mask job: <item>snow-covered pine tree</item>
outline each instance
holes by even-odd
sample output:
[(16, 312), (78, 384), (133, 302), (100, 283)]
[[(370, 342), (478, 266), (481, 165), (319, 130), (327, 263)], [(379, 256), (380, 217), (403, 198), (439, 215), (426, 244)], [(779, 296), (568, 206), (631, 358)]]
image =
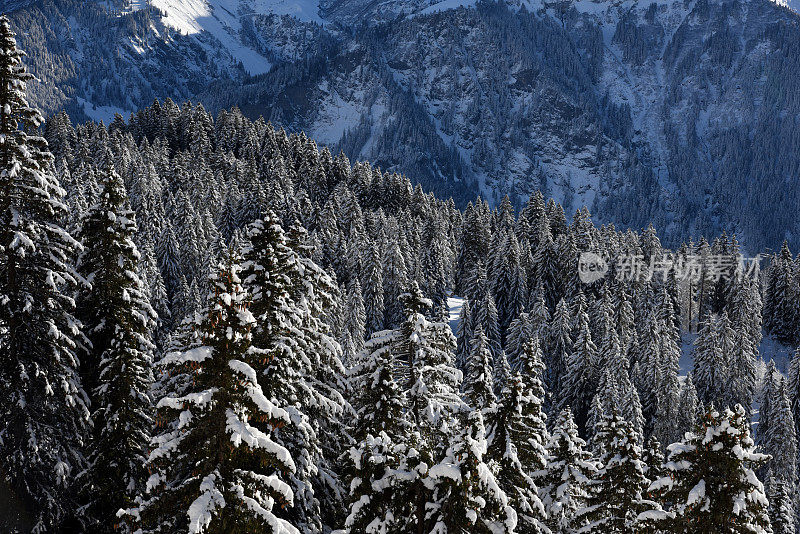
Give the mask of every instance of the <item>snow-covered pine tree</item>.
[(776, 477), (769, 476), (766, 486), (767, 495), (769, 502), (769, 517), (772, 530), (772, 534), (796, 534), (795, 526), (796, 522), (794, 498), (791, 489), (791, 484)]
[[(398, 239), (391, 239), (387, 244), (383, 259), (383, 290), (385, 310), (384, 315), (384, 324), (388, 327), (393, 327), (399, 324), (402, 320), (403, 316), (402, 312), (403, 308), (399, 298), (407, 284), (408, 276), (406, 263)], [(396, 228), (395, 232), (400, 232)]]
[(471, 342), (474, 336), (473, 319), (470, 305), (468, 299), (464, 299), (460, 313), (456, 334), (457, 347), (456, 350), (456, 366), (458, 369), (465, 370), (467, 361), (471, 350)]
[(498, 358), (502, 350), (501, 333), (497, 310), (491, 293), (486, 292), (484, 297), (473, 303), (474, 324), (476, 329), (481, 326), (487, 338), (492, 356), (492, 361)]
[(350, 483), (349, 510), (342, 532), (346, 534), (359, 534), (363, 532), (401, 533), (408, 532), (416, 519), (411, 496), (412, 482), (420, 476), (407, 467), (418, 455), (411, 445), (414, 433), (407, 415), (407, 404), (406, 393), (395, 380), (396, 363), (390, 347), (382, 347), (374, 351), (361, 353), (359, 362), (352, 370), (353, 389), (360, 394), (355, 403), (357, 410), (357, 419), (354, 429), (355, 444), (346, 454), (346, 470)]
[[(570, 314), (572, 321), (572, 326), (573, 332), (577, 335), (579, 328), (579, 323), (582, 315), (586, 315), (585, 320), (592, 326), (589, 316), (588, 304), (586, 295), (579, 287), (579, 292), (571, 298), (569, 303), (570, 309)], [(593, 299), (592, 303), (594, 312), (597, 309), (594, 307), (599, 305), (599, 301)], [(595, 317), (595, 319), (599, 319), (599, 317)]]
[(760, 284), (746, 276), (742, 276), (734, 295), (729, 311), (735, 330), (742, 331), (747, 337), (747, 343), (755, 359), (758, 359), (758, 349), (762, 339), (762, 308), (763, 308)]
[(554, 406), (567, 405), (571, 396), (561, 397), (565, 390), (563, 385), (567, 379), (566, 372), (567, 366), (570, 361), (573, 348), (571, 329), (571, 320), (566, 302), (562, 299), (558, 304), (549, 327), (545, 344), (546, 387), (554, 397), (551, 402)]
[[(613, 403), (605, 402), (606, 409), (610, 409), (613, 404), (617, 406), (623, 418), (630, 422), (638, 434), (643, 435), (644, 421), (641, 403), (638, 393), (631, 379), (628, 367), (629, 363), (627, 357), (622, 351), (616, 330), (611, 329), (605, 344), (603, 357), (598, 360), (603, 362), (601, 370), (605, 369), (613, 380), (615, 391), (604, 394), (604, 399), (613, 400)], [(598, 386), (598, 396), (603, 390), (604, 384), (609, 383), (609, 378), (605, 377), (604, 373)]]
[(458, 393), (462, 377), (461, 372), (454, 367), (454, 351), (456, 343), (449, 324), (432, 322), (426, 318), (425, 312), (430, 309), (431, 301), (423, 296), (416, 282), (412, 282), (407, 292), (401, 295), (404, 311), (404, 320), (396, 329), (376, 332), (365, 345), (364, 353), (391, 351), (397, 361), (398, 373), (396, 379), (400, 382), (407, 395), (407, 413), (418, 435), (413, 444), (415, 456), (407, 462), (406, 470), (411, 473), (408, 481), (414, 514), (410, 519), (414, 524), (410, 531), (428, 532), (429, 523), (425, 518), (426, 505), (431, 499), (430, 481), (427, 481), (427, 467), (444, 453), (451, 437), (459, 432), (459, 426), (455, 415), (466, 408)]
[(776, 388), (771, 391), (772, 398), (769, 402), (769, 413), (764, 415), (769, 418), (769, 430), (762, 444), (762, 451), (771, 456), (764, 468), (764, 472), (771, 472), (773, 476), (789, 484), (790, 489), (796, 487), (797, 479), (797, 469), (798, 447), (795, 424), (785, 384), (785, 379), (781, 377)]
[(360, 352), (363, 347), (366, 335), (366, 316), (360, 283), (355, 276), (346, 295), (346, 301), (344, 307), (344, 322), (343, 329), (348, 338), (348, 346), (343, 349), (343, 359), (346, 364), (353, 361), (356, 354)]
[(527, 297), (527, 290), (525, 276), (520, 263), (520, 247), (515, 235), (510, 231), (505, 237), (501, 246), (495, 250), (494, 277), (492, 291), (498, 310), (499, 325), (501, 333), (506, 332), (511, 322), (524, 308)]
[(468, 410), (462, 429), (451, 438), (449, 447), (442, 461), (430, 468), (429, 478), (434, 487), (431, 502), (426, 506), (432, 527), (426, 531), (434, 534), (474, 533), (479, 534), (514, 534), (518, 522), (517, 513), (512, 507), (507, 496), (502, 490), (485, 460), (487, 444), (483, 417), (480, 410)]
[(661, 381), (661, 364), (662, 360), (661, 351), (661, 324), (659, 320), (657, 305), (652, 294), (652, 289), (649, 284), (640, 292), (640, 304), (637, 319), (636, 347), (634, 363), (638, 364), (639, 374), (634, 378), (640, 393), (646, 425), (646, 432), (652, 432), (658, 410), (657, 390)]
[(534, 259), (532, 279), (537, 281), (542, 285), (544, 299), (549, 312), (555, 310), (558, 301), (562, 298), (561, 291), (561, 278), (562, 274), (559, 267), (557, 246), (550, 228), (545, 219), (538, 231), (537, 239), (538, 245), (534, 252)]
[(373, 244), (365, 253), (366, 257), (363, 262), (364, 267), (364, 271), (361, 276), (366, 320), (365, 328), (368, 335), (383, 329), (384, 322), (383, 318), (384, 314), (384, 297), (382, 265), (380, 259), (380, 254), (376, 244)]
[(758, 353), (758, 348), (751, 345), (751, 337), (744, 326), (739, 326), (735, 334), (733, 349), (729, 357), (729, 375), (726, 390), (725, 404), (729, 406), (740, 404), (749, 410), (752, 405), (756, 389)]
[(606, 372), (603, 376), (605, 383), (601, 385), (602, 389), (593, 397), (587, 422), (587, 433), (590, 440), (589, 444), (591, 452), (597, 452), (598, 448), (597, 445), (602, 442), (608, 430), (606, 415), (612, 409), (617, 410), (618, 406), (616, 400), (617, 395), (616, 386), (610, 373)]
[(501, 351), (499, 357), (493, 363), (494, 371), (493, 369), (494, 387), (496, 395), (500, 394), (510, 378), (512, 374), (511, 366), (504, 351)]
[(630, 422), (634, 429), (640, 436), (644, 436), (645, 421), (643, 415), (641, 401), (637, 389), (630, 379), (621, 386), (620, 410), (626, 420)]
[[(346, 421), (352, 410), (342, 394), (346, 389), (345, 368), (341, 361), (341, 347), (331, 335), (328, 316), (335, 308), (335, 303), (339, 298), (337, 286), (330, 275), (312, 260), (313, 248), (309, 243), (307, 232), (296, 222), (289, 227), (286, 235), (288, 247), (292, 250), (294, 259), (289, 275), (291, 286), (290, 296), (293, 308), (299, 313), (299, 323), (292, 335), (298, 343), (304, 363), (301, 368), (306, 374), (304, 378), (312, 394), (302, 399), (300, 405), (307, 416), (319, 440), (321, 454), (315, 458), (317, 474), (313, 479), (315, 498), (319, 499), (322, 519), (331, 523), (322, 527), (338, 524), (343, 507), (344, 489), (339, 479), (337, 462), (341, 451), (347, 448), (351, 443), (346, 431)], [(283, 385), (273, 384), (268, 388), (273, 391)]]
[(795, 351), (788, 366), (786, 387), (796, 427), (796, 435), (800, 436), (800, 346)]
[(658, 505), (646, 499), (646, 492), (649, 482), (645, 474), (647, 465), (643, 462), (639, 435), (630, 424), (613, 409), (603, 416), (605, 431), (594, 438), (597, 442), (598, 456), (598, 470), (589, 486), (590, 497), (587, 508), (579, 512), (579, 516), (583, 517), (588, 523), (577, 532), (615, 533), (622, 534), (642, 531), (638, 518), (639, 514)]
[(773, 404), (776, 399), (777, 382), (778, 374), (773, 359), (767, 365), (760, 394), (759, 413), (759, 420), (756, 429), (755, 441), (757, 445), (764, 446), (772, 440)]
[(512, 368), (516, 368), (518, 364), (519, 355), (522, 351), (524, 345), (534, 334), (531, 322), (527, 313), (521, 312), (510, 324), (506, 336), (505, 353)]
[(577, 331), (574, 346), (566, 365), (565, 376), (561, 384), (560, 403), (559, 407), (563, 409), (569, 406), (574, 412), (575, 421), (579, 428), (585, 431), (592, 399), (597, 385), (592, 380), (593, 370), (597, 349), (593, 342), (589, 328), (589, 322), (587, 313), (581, 313), (577, 318), (576, 327)]
[(407, 292), (402, 295), (402, 301), (404, 308), (404, 321), (395, 332), (395, 348), (398, 360), (405, 363), (407, 372), (409, 395), (409, 401), (414, 422), (427, 431), (427, 435), (423, 432), (425, 438), (432, 437), (439, 432), (447, 432), (448, 418), (463, 405), (458, 395), (462, 375), (454, 366), (454, 356), (455, 340), (448, 323), (433, 323), (426, 319), (424, 313), (432, 303), (423, 296), (416, 283), (412, 283)]
[(572, 534), (585, 524), (584, 518), (578, 516), (578, 512), (586, 506), (589, 498), (588, 488), (590, 480), (594, 479), (596, 467), (590, 459), (590, 455), (585, 449), (585, 443), (580, 437), (571, 412), (568, 407), (560, 412), (554, 424), (551, 436), (547, 444), (548, 463), (543, 472), (537, 473), (540, 483), (542, 498), (547, 517), (547, 526), (553, 534)]
[(453, 422), (453, 415), (462, 409), (463, 402), (458, 394), (463, 374), (454, 367), (454, 357), (455, 339), (448, 323), (429, 322), (424, 313), (430, 309), (431, 301), (423, 296), (416, 283), (412, 282), (407, 292), (402, 295), (405, 319), (396, 329), (377, 332), (365, 344), (365, 352), (392, 350), (398, 364), (398, 380), (408, 392), (409, 413), (412, 421), (421, 432), (424, 442), (432, 447), (440, 445)]
[(766, 300), (765, 306), (770, 310), (770, 320), (767, 325), (768, 331), (783, 343), (793, 343), (797, 341), (797, 330), (796, 326), (797, 304), (795, 300), (795, 277), (792, 256), (786, 241), (784, 241), (780, 252), (774, 259), (770, 269), (770, 279), (772, 283), (767, 285)]
[(733, 410), (727, 409), (721, 413), (711, 407), (692, 432), (687, 433), (682, 441), (668, 446), (669, 457), (665, 467), (667, 474), (650, 485), (649, 492), (660, 495), (663, 503), (669, 504), (667, 511), (651, 510), (640, 515), (640, 519), (648, 527), (683, 533), (712, 532), (738, 533), (745, 532), (764, 534), (769, 532), (768, 502), (763, 487), (754, 472), (768, 457), (755, 451), (755, 445), (750, 436), (750, 424), (744, 407), (736, 406)]
[(435, 308), (447, 304), (447, 292), (452, 286), (452, 274), (453, 256), (447, 230), (447, 223), (443, 218), (432, 214), (428, 219), (428, 222), (423, 230), (422, 241), (428, 245), (420, 252), (422, 256), (419, 267), (427, 280), (425, 286), (426, 293), (432, 298)]
[(696, 285), (694, 298), (697, 302), (697, 312), (696, 319), (698, 327), (702, 323), (707, 321), (712, 314), (710, 301), (713, 282), (710, 275), (709, 263), (710, 247), (705, 237), (701, 236), (700, 242), (696, 245), (695, 253), (699, 258), (700, 266), (699, 281)]
[(298, 534), (298, 530), (288, 522), (277, 517), (274, 508), (293, 505), (293, 492), (286, 480), (297, 470), (289, 451), (274, 440), (272, 434), (252, 426), (257, 421), (274, 429), (293, 423), (290, 414), (264, 395), (252, 364), (270, 355), (251, 345), (251, 330), (256, 321), (249, 309), (249, 296), (242, 286), (239, 277), (239, 269), (232, 252), (217, 275), (212, 277), (214, 292), (196, 329), (201, 345), (182, 352), (169, 353), (158, 363), (171, 374), (183, 374), (190, 378), (192, 384), (181, 394), (164, 396), (158, 403), (157, 427), (162, 430), (153, 440), (154, 449), (149, 455), (147, 466), (151, 473), (146, 490), (138, 506), (120, 512), (121, 516), (128, 516), (139, 531), (145, 533), (175, 532), (208, 533), (248, 532), (257, 529), (274, 534)]
[(539, 285), (535, 291), (531, 293), (528, 317), (529, 318), (531, 331), (537, 335), (542, 343), (546, 339), (550, 323), (550, 314), (545, 303), (541, 285)]
[(360, 353), (358, 362), (348, 373), (357, 397), (354, 406), (358, 416), (353, 427), (353, 438), (360, 440), (370, 433), (376, 435), (383, 431), (395, 440), (410, 431), (411, 427), (406, 411), (408, 406), (407, 393), (397, 382), (395, 377), (397, 365), (391, 346), (380, 346), (375, 350), (365, 350)]
[(546, 417), (542, 411), (544, 391), (541, 378), (544, 368), (538, 343), (535, 338), (524, 347), (522, 359), (525, 377), (518, 372), (513, 375), (502, 392), (497, 408), (487, 413), (486, 425), (489, 438), (486, 458), (501, 488), (506, 494), (518, 517), (516, 532), (522, 534), (546, 532), (545, 513), (534, 477), (545, 469), (547, 462), (547, 452), (544, 446), (548, 436), (545, 424)]
[(709, 315), (701, 324), (695, 344), (694, 355), (694, 362), (692, 374), (699, 400), (706, 405), (723, 402), (725, 393), (724, 389), (727, 380), (728, 370), (726, 363), (726, 356), (723, 350), (720, 338), (720, 331), (721, 321), (717, 317)]
[(673, 303), (665, 285), (662, 288), (658, 300), (658, 318), (660, 327), (659, 338), (658, 365), (657, 382), (653, 384), (656, 409), (656, 416), (652, 426), (653, 432), (661, 443), (671, 442), (679, 438), (682, 434), (678, 426), (679, 415), (678, 410), (680, 396), (679, 365), (681, 356), (680, 343), (680, 334), (676, 325)]
[(466, 401), (473, 409), (482, 410), (492, 408), (496, 400), (494, 389), (492, 358), (488, 340), (480, 324), (476, 330), (471, 344), (472, 348), (467, 364), (467, 371), (462, 386), (464, 396)]
[(79, 325), (72, 315), (74, 306), (71, 295), (78, 283), (71, 264), (79, 244), (58, 224), (65, 218), (66, 208), (62, 201), (64, 193), (52, 172), (52, 158), (45, 140), (35, 132), (43, 121), (41, 114), (26, 101), (26, 85), (33, 77), (21, 62), (24, 54), (18, 47), (8, 19), (3, 15), (0, 19), (0, 143), (0, 391), (0, 492), (16, 504), (8, 515), (0, 519), (0, 530), (22, 530), (36, 533), (54, 531), (75, 510), (74, 493), (71, 487), (75, 476), (86, 465), (81, 453), (88, 417), (87, 400), (78, 376), (75, 347), (82, 340)]
[(614, 318), (616, 327), (623, 353), (628, 353), (630, 349), (630, 345), (635, 332), (634, 311), (631, 302), (625, 288), (625, 284), (620, 283), (615, 285), (612, 295), (612, 308), (614, 311)]
[(469, 202), (464, 214), (464, 220), (458, 248), (458, 256), (456, 260), (455, 277), (457, 294), (462, 295), (472, 300), (476, 296), (474, 292), (474, 279), (478, 271), (477, 265), (485, 260), (485, 254), (486, 244), (491, 241), (491, 237), (488, 218), (482, 201), (478, 200), (475, 204)]
[[(526, 404), (522, 414), (530, 416), (529, 423), (534, 430), (531, 438), (532, 451), (538, 451), (541, 446), (543, 451), (549, 437), (546, 422), (547, 417), (544, 411), (546, 404), (546, 390), (544, 386), (544, 377), (545, 369), (541, 347), (537, 337), (533, 337), (525, 346), (521, 355), (519, 366), (516, 370), (522, 377), (524, 391), (530, 392), (526, 400), (532, 401)], [(540, 465), (540, 459), (535, 455), (528, 457), (526, 453), (520, 452), (527, 467), (531, 470), (537, 470), (544, 467), (544, 463)], [(540, 446), (536, 443), (541, 442)]]
[(776, 277), (777, 270), (774, 268), (777, 262), (775, 254), (772, 254), (770, 258), (770, 266), (766, 271), (764, 277), (764, 295), (762, 312), (764, 329), (768, 332), (771, 332), (774, 321), (774, 315), (776, 303), (775, 293)]
[(619, 337), (614, 322), (611, 298), (607, 288), (603, 287), (601, 298), (595, 300), (593, 304), (593, 311), (590, 312), (590, 316), (594, 316), (594, 321), (590, 320), (590, 329), (593, 325), (594, 338), (598, 349), (596, 353), (593, 368), (593, 380), (599, 379), (603, 369), (610, 365), (617, 354), (622, 354)]
[(682, 433), (689, 431), (695, 426), (698, 416), (699, 401), (692, 377), (692, 372), (685, 377), (681, 390), (681, 394), (678, 407), (678, 430)]
[(648, 440), (642, 452), (642, 461), (644, 465), (644, 473), (648, 480), (648, 485), (663, 476), (664, 452), (662, 446), (652, 435)]
[(148, 392), (153, 379), (152, 370), (154, 346), (150, 339), (157, 317), (150, 304), (143, 284), (137, 274), (139, 254), (133, 240), (137, 230), (133, 212), (128, 208), (125, 188), (121, 178), (114, 168), (110, 152), (105, 152), (100, 183), (102, 189), (98, 201), (90, 210), (78, 236), (84, 248), (78, 263), (78, 271), (92, 285), (79, 292), (77, 310), (91, 344), (82, 355), (81, 364), (87, 387), (92, 386), (90, 394), (94, 435), (90, 442), (88, 456), (89, 466), (81, 478), (82, 490), (86, 500), (82, 514), (88, 528), (96, 532), (113, 532), (118, 520), (115, 514), (119, 509), (130, 506), (136, 495), (142, 491), (146, 478), (144, 468), (152, 424), (151, 414), (152, 404)]
[[(293, 424), (276, 432), (273, 439), (288, 450), (295, 460), (296, 468), (289, 482), (294, 494), (294, 506), (277, 512), (280, 517), (288, 520), (303, 533), (315, 534), (321, 531), (319, 500), (314, 491), (313, 480), (317, 475), (322, 453), (318, 431), (312, 424), (308, 411), (327, 405), (321, 391), (315, 391), (310, 381), (311, 361), (306, 352), (301, 329), (302, 313), (293, 297), (292, 272), (298, 270), (296, 254), (289, 246), (285, 233), (272, 214), (268, 212), (266, 219), (254, 221), (247, 229), (248, 244), (243, 248), (242, 280), (244, 285), (252, 296), (251, 312), (257, 320), (253, 330), (253, 345), (266, 355), (252, 364), (258, 375), (259, 384), (267, 398), (279, 404), (290, 414)], [(257, 420), (254, 425), (264, 431), (269, 429)]]

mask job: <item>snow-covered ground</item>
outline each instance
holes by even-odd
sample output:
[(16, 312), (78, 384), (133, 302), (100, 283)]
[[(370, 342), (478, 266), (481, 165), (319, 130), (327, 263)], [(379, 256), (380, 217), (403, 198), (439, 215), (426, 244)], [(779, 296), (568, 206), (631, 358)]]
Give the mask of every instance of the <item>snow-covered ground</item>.
[(114, 119), (115, 114), (119, 114), (127, 119), (131, 112), (114, 106), (97, 106), (89, 102), (82, 98), (78, 97), (77, 100), (80, 105), (88, 117), (95, 122), (103, 121), (104, 124), (109, 125)]
[(464, 301), (465, 298), (454, 296), (448, 298), (449, 318), (449, 322), (454, 334), (456, 333), (461, 312)]
[(419, 14), (424, 15), (457, 8), (462, 7), (471, 7), (476, 4), (477, 0), (443, 0), (432, 5), (420, 11)]
[(244, 68), (250, 75), (260, 75), (270, 70), (271, 64), (265, 57), (252, 48), (242, 43), (240, 35), (242, 17), (265, 14), (286, 15), (294, 17), (301, 21), (322, 24), (323, 20), (319, 15), (319, 6), (317, 0), (151, 0), (151, 5), (164, 13), (162, 20), (165, 25), (184, 35), (197, 35), (206, 32), (215, 38), (236, 59), (241, 61)]
[(317, 0), (150, 0), (152, 5), (164, 13), (164, 23), (183, 34), (195, 34), (205, 30), (217, 36), (219, 27), (213, 24), (214, 19), (221, 25), (238, 31), (240, 25), (239, 20), (242, 16), (262, 14), (290, 15), (304, 22), (324, 23), (319, 14), (319, 6)]

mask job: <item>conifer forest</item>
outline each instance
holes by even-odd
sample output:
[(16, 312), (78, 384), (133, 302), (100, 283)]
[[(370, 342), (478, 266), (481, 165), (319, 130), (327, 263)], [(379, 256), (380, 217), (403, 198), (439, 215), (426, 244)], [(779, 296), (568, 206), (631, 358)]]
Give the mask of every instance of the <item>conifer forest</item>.
[[(380, 162), (353, 159), (303, 133), (230, 106), (211, 111), (198, 100), (163, 98), (108, 121), (78, 120), (73, 112), (40, 109), (30, 95), (45, 84), (31, 73), (42, 54), (26, 55), (19, 42), (33, 37), (6, 15), (0, 17), (0, 533), (113, 534), (655, 534), (668, 533), (795, 534), (800, 527), (800, 263), (791, 229), (747, 241), (730, 232), (664, 237), (663, 218), (638, 226), (650, 209), (644, 196), (636, 218), (594, 218), (587, 206), (546, 189), (484, 197), (463, 179), (438, 187)], [(787, 203), (797, 196), (797, 172), (784, 183)], [(763, 245), (779, 235), (777, 248)]]

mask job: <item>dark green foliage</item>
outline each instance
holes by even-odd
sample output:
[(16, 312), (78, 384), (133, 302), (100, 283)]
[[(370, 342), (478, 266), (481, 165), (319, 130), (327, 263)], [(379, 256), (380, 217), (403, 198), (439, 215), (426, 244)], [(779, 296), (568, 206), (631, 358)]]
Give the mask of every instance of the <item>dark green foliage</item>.
[(58, 223), (66, 216), (66, 207), (62, 202), (63, 191), (52, 173), (52, 158), (46, 141), (36, 132), (42, 121), (41, 115), (26, 102), (26, 85), (32, 78), (22, 63), (23, 52), (18, 49), (7, 17), (0, 19), (0, 188), (0, 390), (0, 480), (4, 492), (19, 504), (0, 520), (0, 530), (19, 528), (36, 532), (53, 532), (76, 508), (73, 479), (85, 466), (81, 450), (85, 437), (88, 417), (87, 400), (78, 376), (76, 346), (84, 341), (78, 324), (73, 316), (74, 302), (70, 295), (78, 286), (74, 270), (75, 251), (80, 247)]
[(214, 290), (195, 330), (197, 346), (168, 354), (159, 364), (166, 373), (184, 375), (186, 387), (183, 391), (165, 395), (158, 403), (157, 427), (161, 430), (153, 439), (154, 450), (149, 455), (147, 465), (151, 475), (140, 503), (126, 512), (133, 524), (144, 532), (246, 533), (256, 530), (277, 534), (297, 532), (287, 522), (276, 517), (273, 508), (293, 505), (293, 493), (286, 481), (298, 470), (288, 450), (273, 440), (273, 430), (292, 424), (290, 413), (264, 396), (253, 367), (261, 359), (270, 355), (252, 345), (251, 330), (256, 321), (249, 311), (250, 297), (241, 286), (239, 267), (231, 257), (212, 280)]
[(151, 335), (157, 318), (145, 293), (144, 285), (137, 274), (138, 251), (132, 241), (137, 231), (133, 213), (128, 206), (125, 188), (110, 159), (110, 153), (106, 153), (101, 172), (101, 191), (98, 202), (90, 210), (79, 235), (84, 250), (79, 259), (78, 270), (91, 286), (84, 289), (79, 296), (77, 309), (90, 343), (81, 354), (81, 372), (86, 388), (91, 387), (90, 394), (94, 432), (88, 448), (89, 467), (80, 481), (87, 504), (84, 515), (92, 531), (113, 532), (118, 521), (116, 512), (131, 505), (134, 497), (143, 489), (147, 476), (144, 468), (152, 426), (152, 402), (148, 394), (152, 382), (153, 346)]

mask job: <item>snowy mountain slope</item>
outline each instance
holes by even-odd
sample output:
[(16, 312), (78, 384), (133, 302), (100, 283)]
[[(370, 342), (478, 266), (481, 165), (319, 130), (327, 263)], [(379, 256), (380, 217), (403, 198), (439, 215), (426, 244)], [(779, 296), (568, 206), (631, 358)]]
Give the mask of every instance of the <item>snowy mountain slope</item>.
[(786, 7), (795, 11), (800, 10), (800, 3), (796, 0), (772, 0), (777, 4), (783, 7)]
[(494, 202), (507, 193), (521, 203), (533, 189), (541, 189), (571, 210), (587, 203), (600, 220), (637, 228), (651, 222), (667, 230), (666, 242), (726, 230), (737, 233), (748, 248), (775, 247), (784, 237), (796, 242), (800, 227), (795, 215), (800, 199), (795, 181), (800, 169), (800, 79), (800, 17), (770, 0), (510, 0), (506, 3), (417, 0), (350, 1), (280, 0), (151, 0), (151, 6), (117, 0), (116, 11), (98, 4), (50, 0), (16, 10), (17, 25), (41, 28), (22, 37), (41, 78), (34, 100), (50, 112), (66, 107), (75, 118), (109, 118), (114, 111), (131, 111), (157, 98), (198, 99), (213, 110), (236, 105), (253, 118), (259, 115), (291, 129), (305, 129), (321, 143), (389, 169), (402, 171), (435, 191), (465, 200), (479, 192)]
[(199, 34), (204, 32), (212, 37), (214, 41), (207, 46), (213, 46), (218, 43), (234, 58), (240, 60), (247, 74), (258, 75), (268, 71), (271, 66), (270, 62), (262, 55), (250, 47), (241, 42), (240, 34), (242, 26), (237, 14), (242, 7), (242, 2), (227, 0), (152, 0), (152, 6), (164, 13), (162, 20), (163, 24), (185, 35)]
[(163, 13), (163, 20), (165, 24), (185, 34), (192, 34), (206, 31), (218, 36), (220, 28), (237, 35), (241, 29), (241, 18), (263, 15), (287, 15), (304, 22), (323, 23), (318, 13), (319, 7), (314, 0), (150, 0), (150, 5)]

